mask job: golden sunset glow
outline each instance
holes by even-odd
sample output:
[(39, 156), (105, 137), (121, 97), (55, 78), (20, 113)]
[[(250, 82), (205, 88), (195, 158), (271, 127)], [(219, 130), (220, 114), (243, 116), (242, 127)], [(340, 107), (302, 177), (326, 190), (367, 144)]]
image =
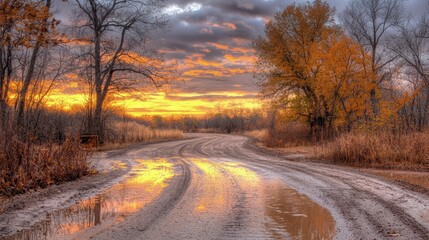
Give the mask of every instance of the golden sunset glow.
[[(254, 51), (250, 46), (251, 40), (237, 37), (232, 37), (225, 41), (199, 41), (188, 44), (192, 51), (167, 46), (157, 50), (163, 54), (167, 65), (171, 66), (175, 65), (178, 74), (173, 81), (173, 92), (168, 94), (162, 91), (142, 90), (136, 85), (137, 90), (119, 95), (111, 94), (109, 106), (119, 106), (130, 115), (135, 117), (155, 115), (167, 116), (172, 115), (203, 115), (215, 111), (220, 108), (238, 107), (245, 108), (255, 108), (260, 107), (258, 89), (252, 84), (255, 58)], [(68, 111), (75, 111), (87, 103), (89, 89), (84, 80), (80, 79), (78, 73), (70, 73), (65, 75), (63, 81), (57, 82), (54, 88), (46, 98), (47, 106)], [(158, 65), (163, 63), (134, 52), (127, 52), (118, 59), (124, 63), (143, 67), (148, 64)], [(207, 21), (201, 31), (209, 34), (218, 30), (226, 32), (236, 32), (241, 27), (232, 21), (216, 22)], [(84, 40), (77, 39), (66, 42), (80, 45), (86, 42)], [(113, 55), (103, 55), (104, 62), (110, 60)], [(174, 15), (183, 13), (176, 9), (170, 13)], [(200, 10), (195, 8), (190, 12)]]
[[(175, 115), (203, 115), (209, 112), (215, 111), (218, 107), (225, 108), (233, 107), (252, 108), (256, 108), (261, 106), (256, 94), (250, 94), (246, 92), (236, 91), (221, 91), (219, 92), (193, 93), (189, 92), (177, 93), (172, 93), (160, 92), (142, 95), (139, 91), (115, 96), (112, 105), (120, 107), (126, 111), (130, 115), (136, 117), (147, 115), (160, 115), (164, 116)], [(85, 92), (80, 93), (81, 85), (76, 82), (72, 82), (65, 88), (56, 88), (46, 97), (47, 105), (52, 108), (61, 109), (67, 111), (75, 111), (82, 107), (87, 102), (88, 96)]]
[[(115, 96), (111, 94), (111, 105), (121, 107), (130, 115), (136, 117), (151, 115), (203, 115), (219, 108), (239, 107), (246, 108), (256, 108), (260, 106), (257, 90), (252, 86), (250, 92), (252, 67), (255, 60), (254, 51), (248, 47), (243, 46), (250, 42), (237, 42), (230, 45), (212, 42), (197, 44), (193, 47), (200, 49), (201, 53), (188, 54), (180, 50), (160, 50), (165, 55), (184, 54), (183, 59), (165, 59), (169, 62), (176, 61), (179, 75), (172, 83), (180, 87), (172, 87), (173, 93), (149, 90), (141, 90), (137, 86), (135, 91), (120, 94)], [(70, 111), (75, 111), (85, 105), (88, 100), (88, 85), (75, 72), (64, 75), (64, 80), (56, 83), (51, 91), (45, 98), (48, 107)], [(128, 64), (146, 64), (152, 60), (133, 52), (129, 52), (119, 59)], [(206, 56), (214, 51), (222, 51), (222, 55), (213, 59), (208, 60)], [(224, 23), (225, 27), (234, 28), (230, 23)], [(197, 86), (195, 90), (189, 89)]]

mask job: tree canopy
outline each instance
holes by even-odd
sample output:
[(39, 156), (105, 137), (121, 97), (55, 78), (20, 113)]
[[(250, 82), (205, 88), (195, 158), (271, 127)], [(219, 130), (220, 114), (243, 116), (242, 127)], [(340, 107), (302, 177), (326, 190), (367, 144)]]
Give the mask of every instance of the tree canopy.
[(371, 114), (368, 107), (369, 99), (369, 91), (378, 86), (373, 86), (375, 76), (371, 68), (371, 58), (360, 45), (345, 35), (341, 29), (334, 21), (334, 10), (325, 2), (317, 0), (312, 3), (297, 5), (291, 5), (276, 15), (265, 27), (266, 37), (260, 37), (253, 42), (253, 46), (257, 53), (258, 60), (257, 67), (260, 80), (259, 85), (264, 96), (272, 98), (282, 104), (294, 116), (298, 116), (309, 124), (312, 133), (322, 138), (324, 134), (329, 133), (337, 126), (343, 126), (349, 129), (358, 121), (366, 115)]

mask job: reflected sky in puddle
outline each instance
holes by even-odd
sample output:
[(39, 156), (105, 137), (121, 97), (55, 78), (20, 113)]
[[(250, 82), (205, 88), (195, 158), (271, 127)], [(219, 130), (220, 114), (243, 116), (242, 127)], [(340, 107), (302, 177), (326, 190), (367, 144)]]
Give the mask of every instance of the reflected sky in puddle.
[(246, 167), (242, 164), (233, 162), (225, 162), (224, 165), (227, 170), (235, 176), (244, 180), (242, 187), (249, 189), (254, 192), (260, 191), (258, 195), (263, 199), (262, 205), (265, 209), (265, 215), (269, 217), (265, 223), (265, 228), (269, 234), (269, 238), (282, 239), (332, 239), (335, 234), (335, 222), (328, 210), (327, 210), (303, 195), (285, 185), (284, 182), (262, 178), (255, 172)]
[(273, 238), (278, 239), (290, 238), (291, 239), (332, 239), (335, 234), (335, 223), (329, 211), (312, 201), (307, 197), (299, 193), (292, 189), (288, 188), (279, 182), (268, 182), (264, 191), (266, 198), (265, 202), (266, 210), (266, 214), (273, 220), (265, 225), (271, 233)]
[(92, 198), (82, 201), (77, 204), (65, 209), (54, 212), (43, 222), (33, 229), (20, 232), (8, 239), (10, 239), (79, 239), (78, 234), (79, 233), (90, 228), (94, 233), (121, 221), (131, 214), (136, 212), (141, 209), (148, 203), (154, 200), (168, 184), (168, 180), (174, 176), (173, 164), (164, 159), (157, 160), (142, 160), (131, 170), (130, 175), (122, 182), (116, 185), (104, 192)]
[(223, 196), (220, 188), (228, 188), (231, 183), (220, 179), (231, 175), (237, 185), (232, 187), (238, 192), (242, 192), (242, 197), (237, 198), (232, 211), (237, 213), (230, 215), (241, 214), (245, 213), (226, 225), (224, 238), (280, 239), (332, 239), (335, 234), (335, 222), (329, 211), (322, 207), (305, 196), (290, 188), (277, 178), (281, 176), (270, 176), (268, 179), (262, 176), (244, 164), (236, 162), (224, 161), (218, 161), (212, 162), (207, 159), (191, 159), (192, 163), (206, 175), (205, 178), (211, 179), (213, 184), (207, 186), (207, 181), (203, 179), (203, 193), (197, 198), (197, 202), (194, 213), (200, 216), (217, 214), (222, 212), (226, 214), (225, 203), (229, 196)]
[(224, 167), (229, 173), (242, 180), (244, 180), (245, 186), (243, 186), (247, 188), (250, 187), (254, 187), (259, 185), (261, 180), (258, 174), (257, 174), (253, 171), (243, 166), (239, 163), (235, 162), (223, 162)]
[(222, 184), (215, 180), (221, 178), (223, 174), (222, 174), (221, 170), (216, 167), (212, 162), (202, 159), (190, 159), (195, 166), (200, 169), (204, 173), (201, 183), (219, 183), (217, 184), (206, 184), (202, 186), (202, 194), (198, 198), (195, 205), (194, 212), (198, 213), (219, 212), (220, 209), (223, 209), (226, 199), (223, 193)]
[(387, 179), (400, 181), (425, 188), (429, 190), (429, 173), (425, 172), (412, 172), (402, 171), (380, 170), (367, 170), (367, 172), (380, 176)]

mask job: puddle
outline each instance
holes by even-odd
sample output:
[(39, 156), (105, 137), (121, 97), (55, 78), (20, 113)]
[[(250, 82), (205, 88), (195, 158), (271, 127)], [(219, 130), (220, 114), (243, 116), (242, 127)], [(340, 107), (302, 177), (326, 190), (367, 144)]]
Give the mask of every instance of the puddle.
[[(192, 163), (204, 172), (203, 178), (201, 182), (204, 184), (203, 187), (202, 195), (198, 197), (198, 199), (194, 208), (194, 212), (199, 213), (211, 213), (213, 214), (223, 209), (226, 203), (226, 199), (223, 193), (223, 185), (216, 181), (216, 179), (221, 179), (223, 174), (214, 164), (209, 161), (201, 159), (191, 159)], [(209, 183), (217, 183), (219, 184), (206, 184)]]
[(375, 170), (367, 170), (367, 172), (380, 176), (387, 179), (400, 181), (408, 183), (414, 185), (422, 187), (429, 190), (429, 173), (425, 172), (417, 172), (397, 171)]
[(266, 210), (266, 214), (273, 220), (266, 224), (266, 228), (271, 232), (273, 238), (278, 239), (282, 239), (286, 238), (291, 239), (332, 239), (335, 234), (335, 223), (329, 211), (312, 201), (307, 197), (299, 193), (292, 189), (288, 188), (279, 182), (273, 182), (267, 185), (264, 191), (266, 198), (265, 202)]
[(228, 172), (244, 181), (247, 185), (246, 188), (253, 187), (257, 186), (260, 182), (260, 177), (254, 172), (247, 168), (242, 166), (240, 163), (232, 162), (225, 162), (224, 161), (223, 166)]
[(261, 209), (262, 216), (257, 213), (250, 218), (257, 219), (255, 218), (263, 219), (263, 228), (256, 232), (248, 232), (244, 237), (255, 238), (286, 239), (315, 239), (319, 240), (326, 239), (333, 239), (335, 235), (335, 222), (329, 211), (316, 203), (304, 195), (300, 194), (295, 190), (288, 187), (284, 182), (261, 176), (243, 164), (234, 162), (223, 162), (222, 165), (226, 170), (240, 180), (241, 189), (248, 191), (247, 196), (253, 209)]
[(148, 203), (154, 200), (168, 184), (168, 180), (174, 176), (173, 164), (164, 159), (157, 160), (140, 160), (130, 173), (130, 176), (121, 183), (115, 185), (106, 191), (92, 198), (82, 201), (77, 204), (65, 209), (56, 211), (49, 215), (47, 219), (32, 229), (19, 232), (19, 233), (6, 239), (75, 239), (79, 239), (79, 234), (86, 230), (91, 230), (91, 233), (95, 233), (124, 220), (124, 218), (136, 212), (141, 209)]
[[(238, 214), (238, 218), (228, 223), (225, 229), (226, 233), (223, 238), (234, 239), (238, 238), (249, 239), (319, 239), (333, 239), (336, 233), (335, 222), (329, 211), (311, 200), (307, 197), (290, 188), (283, 181), (273, 180), (272, 176), (267, 178), (259, 174), (244, 164), (234, 162), (224, 161), (219, 164), (214, 164), (209, 161), (193, 160), (193, 163), (207, 175), (207, 177), (212, 177), (227, 173), (228, 176), (233, 176), (237, 185), (232, 187), (240, 190), (235, 192), (242, 192), (242, 198), (236, 198), (236, 203), (233, 210)], [(200, 206), (205, 206), (198, 209), (200, 213), (206, 213), (222, 207), (217, 198), (222, 198), (217, 191), (218, 195), (210, 194), (205, 197), (199, 202)], [(222, 184), (218, 182), (217, 186)]]

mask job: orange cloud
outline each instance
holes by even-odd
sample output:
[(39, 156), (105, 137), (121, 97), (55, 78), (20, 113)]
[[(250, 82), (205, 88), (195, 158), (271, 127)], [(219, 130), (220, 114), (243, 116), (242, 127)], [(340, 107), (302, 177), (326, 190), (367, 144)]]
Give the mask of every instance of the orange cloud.
[(232, 29), (235, 30), (237, 29), (236, 25), (232, 23), (226, 22), (222, 24), (222, 25)]
[(230, 54), (228, 54), (224, 56), (225, 59), (232, 62), (239, 62), (243, 64), (253, 64), (255, 60), (256, 60), (254, 56), (234, 56)]
[(227, 45), (222, 45), (224, 44), (209, 42), (211, 43), (207, 43), (210, 45), (218, 49), (224, 50), (228, 50), (231, 48)]

